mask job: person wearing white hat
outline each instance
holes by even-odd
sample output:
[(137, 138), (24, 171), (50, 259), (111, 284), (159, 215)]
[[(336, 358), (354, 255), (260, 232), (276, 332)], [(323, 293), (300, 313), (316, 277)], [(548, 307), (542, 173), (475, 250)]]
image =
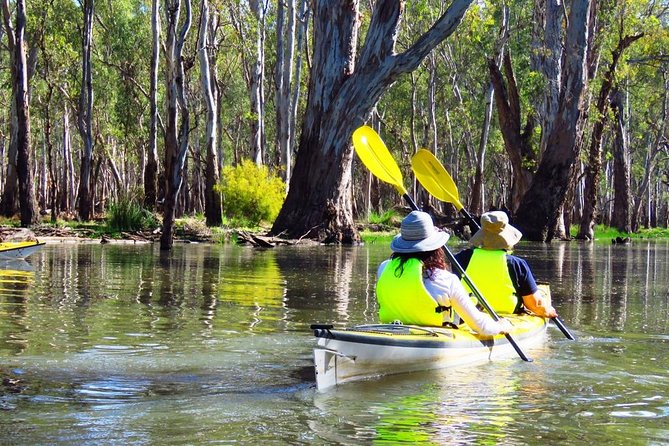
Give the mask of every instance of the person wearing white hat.
[[(507, 214), (501, 211), (485, 212), (481, 217), (481, 227), (470, 239), (471, 248), (458, 253), (455, 257), (477, 288), (496, 312), (508, 314), (521, 312), (526, 309), (542, 317), (556, 317), (557, 313), (551, 305), (550, 297), (545, 295), (538, 287), (528, 264), (524, 259), (510, 254), (511, 250), (521, 239), (522, 233), (510, 224)], [(463, 284), (468, 291), (467, 285)]]
[(512, 326), (505, 318), (495, 321), (488, 315), (478, 310), (471, 300), (456, 276), (447, 270), (447, 262), (442, 248), (449, 238), (449, 234), (436, 229), (429, 214), (419, 211), (414, 211), (402, 220), (400, 232), (391, 242), (392, 257), (380, 264), (377, 273), (378, 279), (376, 287), (377, 298), (379, 305), (379, 317), (382, 323), (400, 322), (404, 324), (432, 326), (440, 326), (458, 323), (460, 317), (473, 329), (479, 333), (489, 335), (508, 332)]

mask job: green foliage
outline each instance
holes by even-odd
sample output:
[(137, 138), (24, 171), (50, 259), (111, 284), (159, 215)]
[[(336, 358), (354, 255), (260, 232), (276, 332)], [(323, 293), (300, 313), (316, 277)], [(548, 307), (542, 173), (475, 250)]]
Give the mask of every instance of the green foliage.
[(249, 160), (244, 160), (240, 165), (223, 167), (220, 183), (216, 186), (221, 195), (224, 215), (233, 220), (247, 222), (253, 225), (258, 225), (261, 221), (273, 222), (279, 212), (285, 197), (285, 183), (275, 175), (271, 174), (266, 166), (258, 166)]
[[(619, 238), (644, 239), (652, 239), (669, 238), (669, 228), (643, 228), (635, 233), (630, 233), (622, 232), (615, 228), (600, 224), (597, 224), (594, 229), (596, 242), (597, 241), (609, 243), (613, 239)], [(578, 226), (571, 226), (570, 234), (574, 237), (578, 234)]]
[(652, 228), (644, 229), (646, 228), (639, 230), (638, 236), (641, 238), (653, 239), (662, 238), (669, 238), (669, 228)]
[(391, 241), (396, 234), (396, 232), (386, 232), (366, 231), (360, 231), (360, 236), (363, 243), (368, 244), (385, 244), (389, 246)]
[(369, 215), (368, 220), (370, 224), (393, 225), (399, 218), (397, 213), (394, 209), (390, 209), (380, 214), (373, 212)]
[(157, 219), (150, 211), (145, 209), (133, 199), (129, 198), (122, 198), (111, 204), (108, 211), (107, 226), (109, 230), (113, 232), (130, 231), (147, 230), (154, 229), (160, 225)]

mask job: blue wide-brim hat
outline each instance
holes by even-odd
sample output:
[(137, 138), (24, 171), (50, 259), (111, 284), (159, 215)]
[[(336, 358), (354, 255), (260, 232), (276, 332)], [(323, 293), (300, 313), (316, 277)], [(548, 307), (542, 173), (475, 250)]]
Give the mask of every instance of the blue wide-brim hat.
[(448, 233), (438, 230), (434, 225), (432, 219), (429, 214), (421, 211), (412, 211), (408, 216), (404, 218), (401, 224), (400, 233), (392, 241), (390, 246), (392, 251), (398, 253), (411, 253), (432, 251), (442, 247), (448, 240), (450, 236)]

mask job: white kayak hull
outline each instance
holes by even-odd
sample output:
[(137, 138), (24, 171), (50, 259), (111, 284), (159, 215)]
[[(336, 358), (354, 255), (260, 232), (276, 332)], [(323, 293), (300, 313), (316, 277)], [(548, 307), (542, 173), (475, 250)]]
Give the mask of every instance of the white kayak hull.
[[(353, 327), (349, 329), (337, 330), (321, 326), (314, 326), (314, 333), (318, 339), (314, 354), (317, 390), (323, 390), (348, 382), (386, 375), (461, 366), (519, 355), (504, 335), (490, 336), (479, 336), (463, 325), (459, 329), (378, 324)], [(522, 350), (544, 342), (547, 323), (543, 318), (526, 315), (505, 315), (512, 323), (516, 329), (511, 335)]]

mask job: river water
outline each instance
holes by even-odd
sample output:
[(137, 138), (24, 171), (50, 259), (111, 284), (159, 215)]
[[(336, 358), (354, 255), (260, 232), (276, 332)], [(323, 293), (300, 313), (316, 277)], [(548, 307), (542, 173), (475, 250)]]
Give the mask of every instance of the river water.
[(338, 326), (376, 322), (376, 306), (373, 292), (375, 268), (388, 254), (387, 244), (352, 247), (283, 247), (269, 250), (217, 245), (178, 245), (167, 255), (148, 245), (49, 244), (26, 261), (0, 263), (0, 444), (19, 445), (288, 444), (484, 444), (669, 445), (669, 297), (669, 243), (636, 241), (630, 245), (564, 243), (519, 245), (515, 253), (527, 258), (538, 279), (551, 282), (554, 305), (578, 341), (567, 341), (558, 329), (550, 328), (546, 345), (525, 352), (535, 360), (530, 364), (514, 358), (464, 368), (395, 376), (344, 385), (328, 392), (315, 391), (311, 355), (315, 341), (308, 327), (313, 323), (333, 323)]

